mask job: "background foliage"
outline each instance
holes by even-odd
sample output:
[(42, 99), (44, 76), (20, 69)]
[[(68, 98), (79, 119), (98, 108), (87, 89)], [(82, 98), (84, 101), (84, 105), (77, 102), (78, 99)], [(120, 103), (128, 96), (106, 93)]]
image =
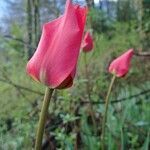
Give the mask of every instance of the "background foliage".
[[(85, 75), (84, 53), (81, 53), (78, 65), (78, 70), (74, 84), (71, 89), (55, 92), (49, 112), (46, 124), (46, 130), (43, 142), (43, 149), (49, 149), (49, 145), (55, 149), (64, 149), (72, 150), (77, 145), (78, 149), (93, 150), (99, 149), (100, 145), (101, 124), (104, 108), (104, 100), (111, 77), (107, 71), (107, 68), (112, 59), (116, 57), (126, 50), (132, 47), (138, 52), (149, 53), (150, 21), (150, 2), (139, 0), (120, 0), (116, 3), (107, 1), (105, 6), (93, 4), (91, 1), (81, 2), (83, 4), (87, 3), (90, 8), (87, 25), (87, 29), (92, 28), (95, 45), (93, 52), (87, 54), (88, 70), (88, 81)], [(30, 150), (34, 145), (36, 129), (45, 87), (27, 77), (25, 70), (26, 63), (35, 50), (41, 33), (41, 27), (43, 23), (55, 18), (63, 12), (65, 1), (49, 0), (39, 1), (41, 0), (34, 0), (32, 4), (30, 0), (24, 1), (20, 0), (16, 1), (11, 0), (3, 1), (3, 10), (7, 10), (7, 13), (3, 13), (0, 23), (0, 85), (0, 149), (5, 150)], [(146, 56), (134, 56), (130, 72), (125, 78), (117, 80), (113, 89), (113, 93), (111, 96), (111, 101), (115, 101), (110, 105), (107, 127), (107, 149), (112, 150), (120, 149), (123, 150), (127, 149), (136, 150), (148, 150), (149, 145), (150, 105), (150, 57)], [(92, 101), (96, 119), (96, 131), (92, 123), (89, 108), (88, 97), (89, 93)], [(90, 90), (87, 93), (87, 82), (88, 82)], [(110, 12), (114, 12), (113, 18)]]

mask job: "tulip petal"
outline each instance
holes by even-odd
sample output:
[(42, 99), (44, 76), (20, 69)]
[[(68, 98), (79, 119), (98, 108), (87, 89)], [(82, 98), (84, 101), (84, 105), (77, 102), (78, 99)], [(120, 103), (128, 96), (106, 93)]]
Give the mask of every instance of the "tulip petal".
[(128, 72), (130, 67), (130, 63), (133, 55), (134, 54), (133, 49), (129, 49), (129, 50), (119, 57), (117, 58), (113, 61), (112, 62), (109, 67), (109, 72), (116, 75), (118, 77), (124, 77)]
[(57, 19), (51, 22), (44, 24), (43, 29), (42, 35), (37, 49), (35, 53), (27, 65), (27, 71), (28, 73), (39, 81), (48, 86), (51, 88), (66, 88), (71, 86), (73, 82), (73, 79), (75, 74), (75, 70), (78, 58), (80, 46), (81, 44), (84, 27), (86, 18), (86, 8), (84, 7), (82, 8), (71, 3), (70, 0), (67, 0), (66, 7), (66, 9), (64, 15)]
[(82, 46), (83, 52), (90, 52), (93, 48), (94, 46), (92, 37), (89, 32), (86, 32), (86, 33), (83, 40)]

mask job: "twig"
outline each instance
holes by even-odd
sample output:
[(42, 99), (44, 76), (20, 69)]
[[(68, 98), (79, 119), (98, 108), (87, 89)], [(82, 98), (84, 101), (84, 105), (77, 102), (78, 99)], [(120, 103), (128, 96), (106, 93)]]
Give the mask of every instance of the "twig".
[(23, 40), (12, 36), (10, 35), (4, 35), (3, 37), (7, 39), (10, 39), (21, 43), (22, 44), (26, 45), (30, 48), (34, 49), (36, 48), (32, 46)]
[[(43, 96), (44, 94), (44, 93), (30, 89), (30, 88), (22, 86), (11, 81), (11, 82), (8, 81), (4, 79), (0, 78), (0, 82), (6, 83), (7, 84), (11, 84), (9, 85), (16, 87), (14, 88), (19, 88), (23, 90), (25, 90), (29, 92), (37, 94)], [(112, 100), (110, 103), (112, 104), (128, 100), (133, 98), (138, 97), (142, 95), (144, 95), (148, 93), (150, 93), (150, 89), (143, 91), (139, 93), (126, 97), (116, 100)], [(100, 101), (96, 102), (92, 102), (93, 105), (102, 104), (104, 104), (104, 101)], [(85, 100), (81, 101), (81, 104), (87, 104), (90, 102), (88, 101), (83, 101)]]
[[(42, 96), (45, 95), (41, 92), (33, 90), (27, 87), (24, 87), (15, 83), (11, 82), (11, 83), (4, 79), (1, 79), (0, 77), (0, 82), (1, 82), (12, 85), (13, 86), (17, 88), (22, 88), (20, 89), (25, 90), (29, 92), (31, 92)], [(116, 100), (111, 101), (110, 103), (116, 103), (128, 100), (133, 98), (138, 97), (142, 95), (144, 95), (148, 93), (150, 93), (150, 89), (143, 91), (139, 93), (126, 97)], [(104, 104), (104, 101), (99, 101), (97, 102), (93, 102), (91, 103), (95, 105), (98, 104)], [(84, 104), (89, 103), (89, 101), (82, 101), (80, 102)]]
[[(111, 104), (120, 102), (128, 100), (133, 98), (138, 97), (142, 95), (144, 95), (148, 93), (150, 93), (150, 89), (143, 91), (139, 93), (126, 97), (116, 100), (113, 100), (110, 102)], [(106, 102), (102, 101), (97, 101), (99, 102), (92, 102), (92, 104), (103, 104)], [(81, 103), (89, 103), (89, 101), (81, 101)]]
[(135, 52), (133, 53), (137, 56), (150, 57), (150, 53), (146, 52)]
[(92, 104), (91, 101), (91, 94), (90, 85), (90, 81), (88, 73), (88, 68), (87, 59), (87, 55), (88, 54), (84, 53), (84, 57), (85, 69), (85, 75), (87, 80), (86, 85), (86, 91), (88, 96), (89, 102), (89, 107), (92, 120), (94, 127), (95, 132), (96, 130), (96, 124), (94, 110), (92, 109), (94, 109)]
[(29, 91), (27, 92), (31, 92), (42, 96), (45, 95), (41, 92), (33, 90), (27, 87), (22, 86), (15, 83), (10, 80), (1, 79), (0, 77), (0, 82), (2, 82), (10, 85), (13, 86), (18, 89), (18, 88), (24, 90)]

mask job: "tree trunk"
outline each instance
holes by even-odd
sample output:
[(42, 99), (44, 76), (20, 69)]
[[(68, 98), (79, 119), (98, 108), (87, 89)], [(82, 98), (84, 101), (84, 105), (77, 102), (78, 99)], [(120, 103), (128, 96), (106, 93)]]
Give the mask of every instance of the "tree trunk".
[(40, 19), (39, 4), (39, 0), (33, 0), (34, 10), (34, 44), (36, 47), (39, 41), (40, 29)]
[(31, 57), (33, 52), (32, 51), (32, 42), (33, 38), (32, 33), (33, 29), (32, 28), (32, 18), (33, 20), (32, 15), (32, 0), (27, 0), (27, 9), (26, 7), (27, 11), (27, 44), (28, 42), (27, 51), (27, 55), (28, 59)]
[(94, 4), (95, 6), (94, 1), (95, 0), (86, 0), (87, 5), (90, 9), (91, 7), (94, 8)]
[(142, 22), (141, 20), (142, 28), (141, 26), (143, 34), (142, 39), (143, 37), (143, 43), (142, 41), (143, 45), (143, 50), (146, 51), (150, 51), (150, 41), (149, 43), (150, 39), (150, 22), (149, 24), (150, 18), (150, 1), (148, 0), (141, 0), (142, 2), (142, 13), (141, 11), (142, 18)]

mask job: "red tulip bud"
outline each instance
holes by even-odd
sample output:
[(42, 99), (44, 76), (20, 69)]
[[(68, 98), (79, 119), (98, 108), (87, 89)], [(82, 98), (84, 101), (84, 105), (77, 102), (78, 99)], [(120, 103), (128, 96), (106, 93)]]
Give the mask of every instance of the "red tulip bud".
[(117, 58), (113, 61), (112, 62), (109, 67), (109, 72), (116, 75), (118, 77), (124, 77), (128, 72), (130, 67), (130, 63), (133, 55), (134, 54), (133, 49), (131, 49), (129, 50), (123, 54), (119, 57)]
[(82, 46), (83, 52), (90, 52), (93, 48), (94, 46), (92, 45), (94, 45), (93, 42), (92, 36), (91, 36), (89, 32), (86, 32), (85, 36), (84, 37)]
[(79, 5), (75, 5), (69, 0), (67, 0), (66, 5), (65, 11), (64, 15), (55, 20), (51, 22), (44, 24), (42, 33), (40, 41), (36, 51), (33, 56), (30, 60), (27, 65), (27, 73), (32, 77), (38, 81), (46, 85), (51, 88), (56, 88), (60, 89), (67, 88), (71, 86), (72, 86), (74, 77), (75, 75), (77, 62), (83, 34), (86, 18), (86, 7), (80, 7)]

